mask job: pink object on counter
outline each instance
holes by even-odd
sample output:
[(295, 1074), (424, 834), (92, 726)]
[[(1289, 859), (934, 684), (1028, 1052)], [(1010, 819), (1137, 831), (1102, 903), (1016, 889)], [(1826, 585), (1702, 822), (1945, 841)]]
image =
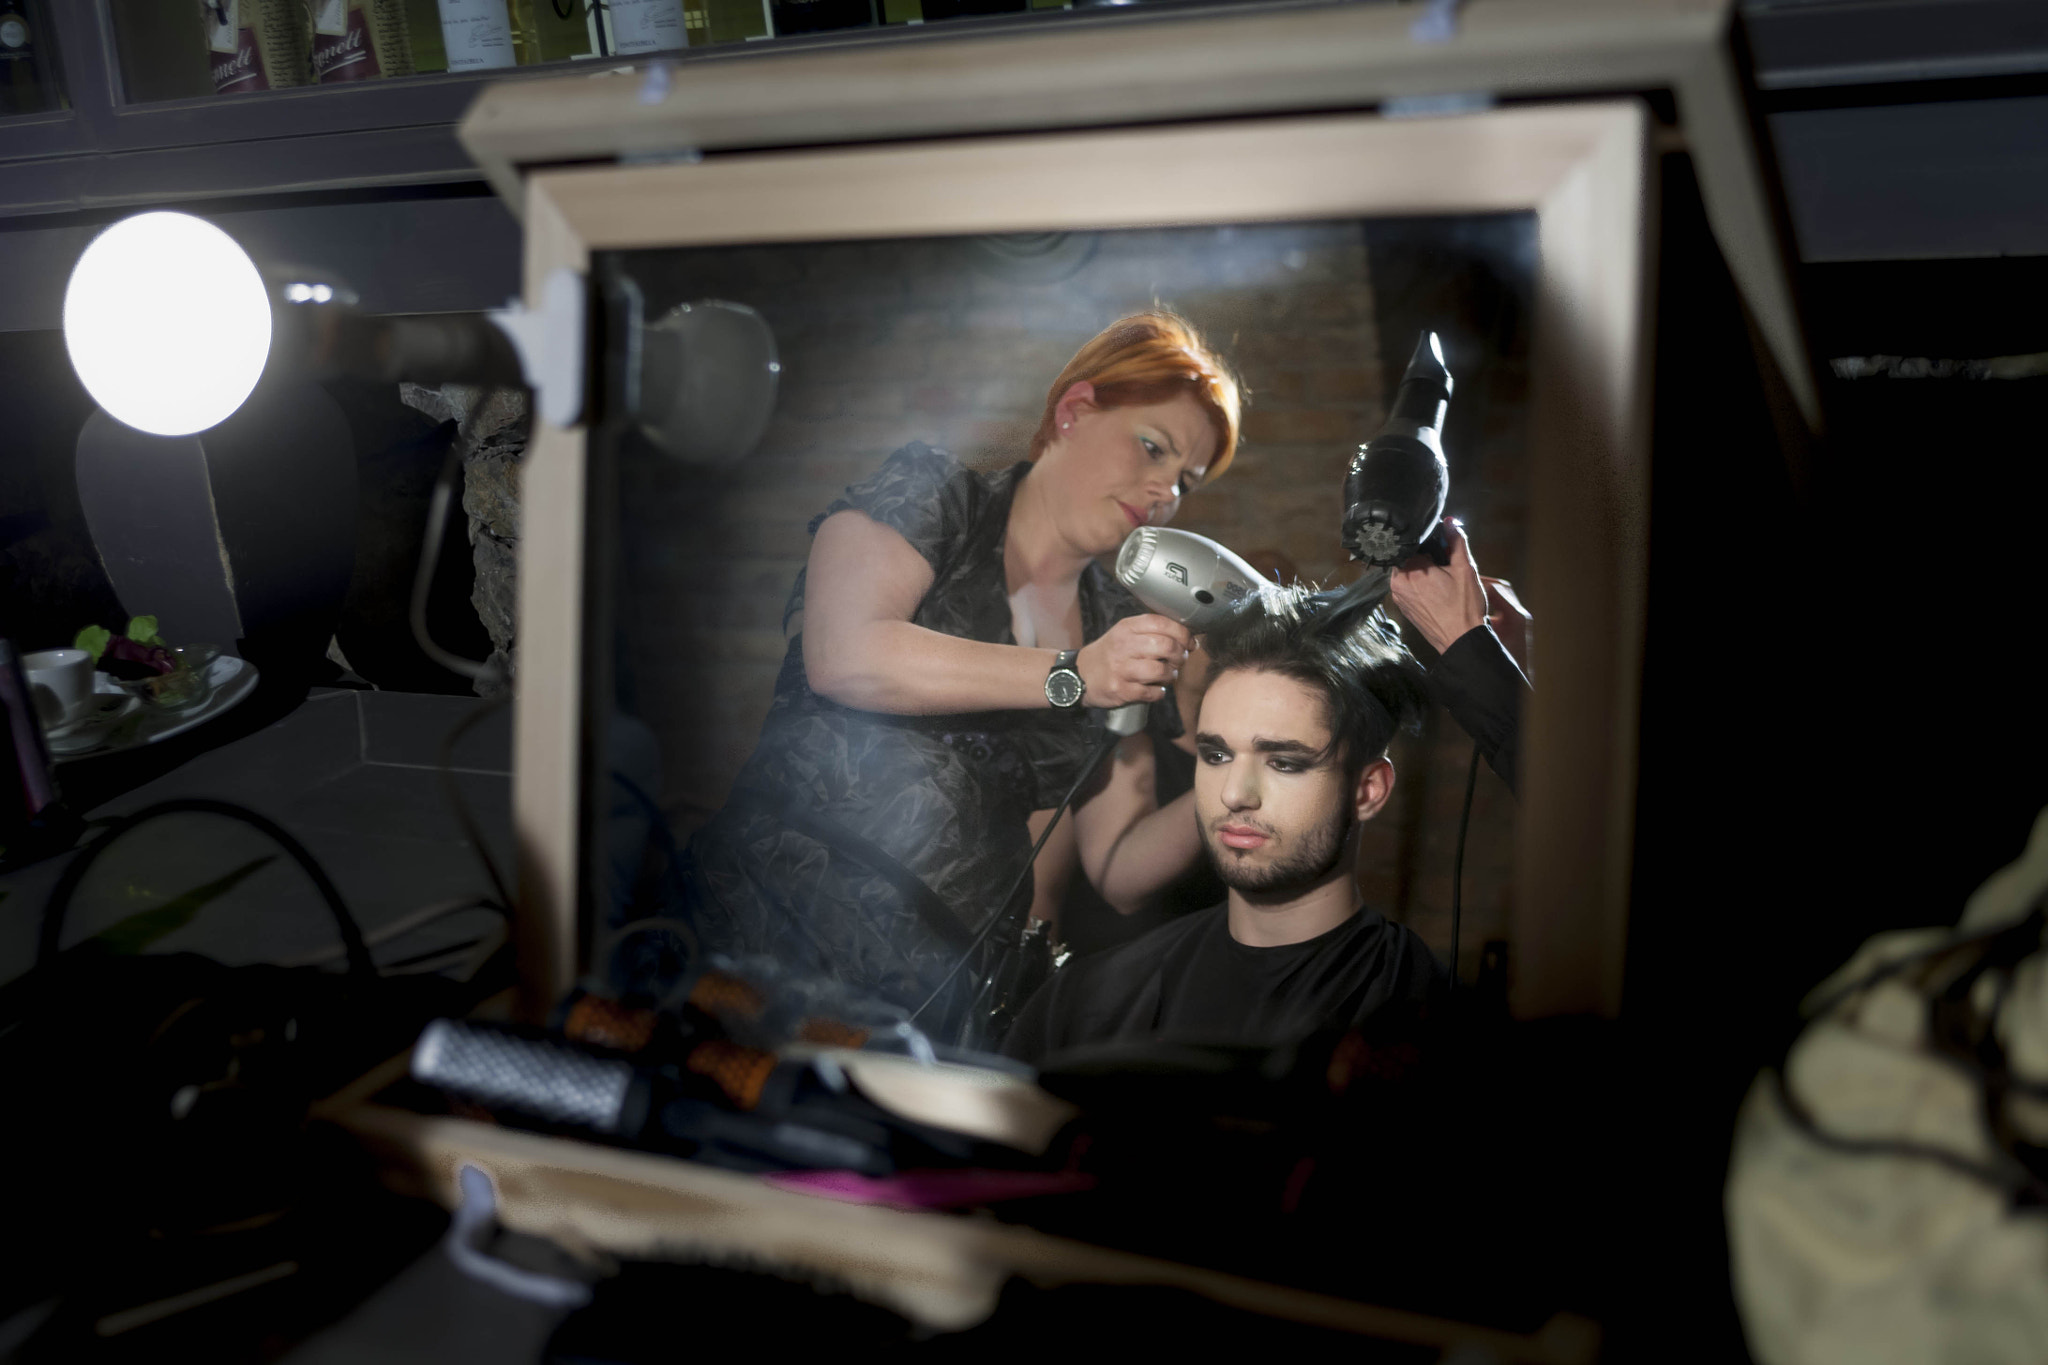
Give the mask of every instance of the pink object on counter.
[(774, 1172), (760, 1177), (769, 1185), (845, 1202), (893, 1205), (916, 1208), (945, 1208), (995, 1203), (1010, 1199), (1076, 1192), (1094, 1187), (1095, 1177), (1080, 1173), (985, 1170), (945, 1170), (915, 1171), (889, 1177), (869, 1177), (850, 1170)]

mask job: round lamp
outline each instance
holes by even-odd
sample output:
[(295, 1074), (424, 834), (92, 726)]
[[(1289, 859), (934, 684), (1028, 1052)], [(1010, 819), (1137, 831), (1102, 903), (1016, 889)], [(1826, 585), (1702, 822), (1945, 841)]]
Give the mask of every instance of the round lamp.
[(206, 430), (230, 416), (248, 397), (264, 369), (271, 343), (272, 317), (265, 285), (247, 254), (222, 229), (191, 215), (161, 211), (137, 215), (113, 224), (91, 242), (73, 270), (65, 295), (63, 325), (69, 357), (84, 387), (103, 410), (126, 425), (155, 435), (182, 436)]

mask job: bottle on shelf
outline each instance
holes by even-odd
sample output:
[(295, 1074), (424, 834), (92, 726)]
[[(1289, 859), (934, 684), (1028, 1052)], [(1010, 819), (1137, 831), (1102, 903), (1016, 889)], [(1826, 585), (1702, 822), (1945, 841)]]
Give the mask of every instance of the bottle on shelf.
[(48, 41), (46, 18), (33, 0), (0, 0), (0, 116), (43, 112), (66, 106), (62, 91), (55, 78), (57, 68)]
[(775, 31), (770, 9), (771, 0), (684, 0), (685, 25), (691, 47), (764, 39), (774, 36)]
[(506, 0), (506, 6), (510, 19), (517, 65), (533, 65), (544, 61), (540, 36), (535, 17), (535, 0)]
[(890, 25), (918, 24), (957, 18), (999, 14), (1019, 14), (1045, 10), (1072, 9), (1072, 0), (883, 0), (883, 23)]
[(309, 60), (313, 80), (322, 84), (414, 74), (415, 64), (403, 0), (306, 0), (311, 30)]
[(881, 23), (880, 0), (770, 0), (774, 34), (779, 36), (877, 26)]
[(446, 53), (446, 69), (452, 71), (491, 69), (533, 64), (540, 60), (539, 40), (534, 21), (532, 0), (438, 0), (441, 35)]
[(921, 0), (922, 17), (927, 21), (937, 21), (956, 18), (1011, 13), (1024, 13), (1034, 6), (1028, 0)]
[(612, 53), (619, 55), (638, 55), (680, 49), (689, 45), (689, 30), (683, 0), (608, 0), (603, 9), (608, 18), (607, 45)]
[(301, 0), (200, 0), (200, 15), (207, 36), (212, 83), (216, 94), (236, 94), (306, 85), (310, 82), (309, 52), (310, 22)]

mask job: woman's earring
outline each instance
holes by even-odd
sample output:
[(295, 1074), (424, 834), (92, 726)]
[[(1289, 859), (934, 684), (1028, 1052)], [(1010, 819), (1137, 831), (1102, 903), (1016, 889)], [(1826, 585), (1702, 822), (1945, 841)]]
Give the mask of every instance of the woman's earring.
[(1064, 431), (1069, 429), (1071, 424), (1069, 423), (1062, 423), (1060, 429)]

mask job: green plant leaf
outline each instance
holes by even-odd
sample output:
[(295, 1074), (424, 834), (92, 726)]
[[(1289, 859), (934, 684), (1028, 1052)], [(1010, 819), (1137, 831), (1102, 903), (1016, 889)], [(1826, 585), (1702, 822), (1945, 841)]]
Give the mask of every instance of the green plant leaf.
[(278, 857), (273, 854), (251, 860), (220, 878), (188, 891), (162, 904), (126, 917), (96, 935), (95, 939), (109, 951), (118, 954), (136, 954), (145, 951), (151, 944), (191, 922), (202, 908), (272, 862)]
[(87, 651), (97, 663), (113, 637), (111, 632), (103, 626), (90, 625), (81, 629), (74, 638), (73, 647)]
[(137, 644), (148, 646), (165, 644), (158, 636), (159, 625), (158, 618), (152, 615), (132, 617), (126, 629), (126, 637)]

